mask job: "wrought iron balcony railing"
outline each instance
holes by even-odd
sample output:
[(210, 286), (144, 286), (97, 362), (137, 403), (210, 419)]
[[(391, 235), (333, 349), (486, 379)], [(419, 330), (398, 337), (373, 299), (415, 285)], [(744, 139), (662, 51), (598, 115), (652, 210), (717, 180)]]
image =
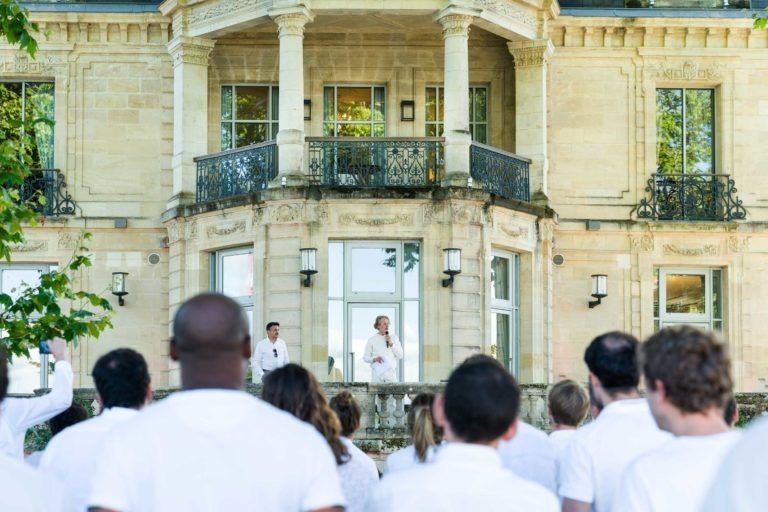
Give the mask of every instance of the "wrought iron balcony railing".
[(358, 188), (373, 187), (394, 187), (413, 188), (437, 186), (442, 176), (442, 153), (443, 138), (393, 138), (371, 137), (307, 137), (309, 149), (308, 166), (309, 171), (308, 176), (310, 183), (323, 186)]
[(655, 174), (648, 181), (646, 192), (650, 193), (650, 198), (642, 199), (638, 208), (638, 217), (644, 219), (667, 220), (680, 220), (727, 221), (745, 219), (746, 211), (742, 205), (742, 201), (735, 195), (737, 191), (734, 180), (728, 175), (712, 174)]
[(200, 157), (194, 159), (197, 165), (197, 179), (196, 202), (202, 202), (211, 201), (233, 196), (257, 192), (267, 188), (267, 183), (277, 176), (277, 148), (275, 140), (257, 144)]
[(666, 8), (696, 10), (721, 9), (762, 9), (766, 7), (766, 0), (559, 0), (560, 6), (565, 9), (570, 8), (631, 8), (640, 9), (651, 8), (662, 9)]
[[(33, 169), (19, 189), (21, 201), (27, 201), (32, 200), (36, 210), (42, 215), (49, 216), (71, 215), (75, 214), (76, 205), (70, 194), (66, 190), (66, 183), (64, 175), (58, 169)], [(41, 196), (45, 198), (45, 204), (39, 204), (35, 199)]]
[(502, 197), (526, 202), (530, 200), (529, 181), (529, 170), (530, 160), (483, 144), (473, 142), (470, 149), (470, 173), (473, 179), (478, 181), (484, 190)]

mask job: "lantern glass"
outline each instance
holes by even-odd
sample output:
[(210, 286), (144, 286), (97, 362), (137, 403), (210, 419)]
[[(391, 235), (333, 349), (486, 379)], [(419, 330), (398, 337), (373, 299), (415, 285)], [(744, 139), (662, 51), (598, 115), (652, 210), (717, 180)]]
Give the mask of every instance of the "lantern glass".
[(316, 256), (317, 250), (314, 248), (305, 248), (301, 250), (301, 273), (313, 273), (317, 272), (316, 260)]
[(124, 293), (126, 289), (126, 281), (125, 277), (128, 274), (124, 272), (113, 272), (112, 277), (112, 292), (116, 294), (120, 293)]
[(444, 273), (449, 274), (456, 274), (461, 272), (461, 250), (456, 248), (447, 248), (443, 250), (444, 252)]
[(592, 296), (599, 297), (603, 297), (607, 296), (607, 275), (597, 274), (592, 276)]

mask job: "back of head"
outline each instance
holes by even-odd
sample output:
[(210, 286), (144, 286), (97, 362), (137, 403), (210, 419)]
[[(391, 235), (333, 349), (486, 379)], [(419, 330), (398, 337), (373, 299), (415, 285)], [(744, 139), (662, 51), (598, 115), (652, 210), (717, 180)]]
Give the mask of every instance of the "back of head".
[(290, 413), (299, 419), (314, 426), (329, 444), (336, 458), (337, 464), (342, 464), (349, 458), (348, 451), (340, 439), (341, 427), (338, 417), (329, 406), (324, 392), (316, 378), (306, 369), (292, 362), (269, 373), (263, 380), (262, 399), (274, 406)]
[(735, 396), (731, 395), (724, 406), (723, 415), (726, 424), (732, 427), (735, 426), (739, 419), (739, 414), (738, 405)]
[(591, 342), (585, 352), (584, 360), (590, 372), (599, 379), (603, 389), (610, 394), (631, 391), (638, 387), (639, 381), (638, 340), (630, 334), (617, 331), (613, 331), (597, 337)]
[(652, 390), (656, 389), (659, 382), (663, 384), (666, 395), (671, 404), (684, 413), (699, 413), (713, 407), (722, 409), (732, 394), (732, 381), (730, 367), (730, 360), (723, 345), (715, 333), (704, 331), (688, 325), (680, 325), (663, 329), (650, 337), (643, 345), (643, 368), (647, 387)]
[(330, 406), (337, 416), (340, 422), (341, 428), (341, 435), (347, 437), (351, 437), (360, 427), (362, 411), (358, 402), (348, 390), (341, 390), (339, 393), (330, 399)]
[(81, 403), (73, 401), (69, 408), (48, 420), (48, 425), (52, 435), (56, 435), (63, 430), (82, 421), (86, 420), (90, 417), (89, 413)]
[(465, 442), (479, 444), (492, 442), (500, 438), (509, 428), (517, 417), (520, 399), (520, 391), (512, 375), (496, 360), (488, 356), (478, 355), (466, 360), (452, 372), (445, 389), (444, 404), (445, 414), (453, 433)]
[(567, 379), (557, 383), (551, 388), (548, 398), (550, 413), (554, 422), (561, 425), (576, 427), (583, 421), (586, 416), (589, 406), (589, 397), (583, 387), (573, 380)]
[(6, 396), (9, 384), (8, 374), (7, 359), (5, 348), (0, 347), (0, 402), (2, 402)]
[(96, 389), (101, 399), (104, 408), (119, 407), (139, 409), (143, 406), (146, 400), (148, 388), (150, 384), (150, 377), (146, 362), (142, 355), (134, 350), (127, 348), (121, 348), (109, 352), (98, 359), (92, 373)]
[(440, 443), (442, 439), (442, 430), (434, 421), (432, 414), (432, 407), (435, 397), (433, 393), (419, 393), (411, 402), (407, 418), (407, 423), (408, 429), (412, 437), (417, 458), (422, 462), (426, 461), (429, 448)]

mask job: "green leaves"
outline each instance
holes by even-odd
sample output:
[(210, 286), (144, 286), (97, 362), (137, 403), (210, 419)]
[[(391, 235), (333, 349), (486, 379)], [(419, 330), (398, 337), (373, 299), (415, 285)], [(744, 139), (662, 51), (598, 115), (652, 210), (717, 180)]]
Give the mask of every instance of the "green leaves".
[(0, 36), (5, 37), (9, 44), (15, 45), (18, 44), (21, 49), (26, 51), (33, 59), (38, 48), (37, 40), (31, 35), (31, 32), (38, 32), (39, 28), (37, 24), (29, 21), (28, 16), (28, 11), (21, 8), (15, 0), (0, 0)]

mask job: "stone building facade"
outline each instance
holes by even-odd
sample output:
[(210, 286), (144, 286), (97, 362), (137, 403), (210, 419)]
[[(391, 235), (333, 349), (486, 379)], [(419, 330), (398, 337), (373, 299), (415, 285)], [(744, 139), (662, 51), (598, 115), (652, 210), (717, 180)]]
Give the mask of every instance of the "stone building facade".
[[(94, 266), (80, 277), (89, 290), (108, 289), (112, 271), (128, 272), (128, 295), (115, 312), (115, 329), (96, 342), (84, 339), (72, 353), (81, 386), (91, 386), (88, 371), (99, 354), (117, 346), (132, 346), (147, 355), (156, 387), (178, 384), (177, 368), (168, 358), (167, 340), (173, 313), (186, 298), (205, 290), (224, 291), (243, 303), (252, 321), (254, 339), (261, 339), (265, 322), (279, 320), (292, 359), (309, 367), (323, 380), (368, 380), (370, 373), (360, 354), (375, 314), (388, 313), (406, 351), (400, 379), (436, 383), (469, 354), (495, 354), (526, 383), (549, 383), (566, 376), (584, 380), (583, 348), (593, 336), (613, 328), (647, 336), (660, 326), (685, 321), (720, 330), (732, 349), (738, 388), (748, 391), (764, 389), (768, 360), (760, 334), (768, 242), (760, 168), (768, 127), (768, 34), (751, 29), (751, 18), (742, 12), (563, 9), (552, 0), (423, 0), (351, 3), (334, 0), (167, 0), (162, 3), (128, 2), (120, 7), (75, 2), (35, 8), (33, 19), (50, 32), (34, 62), (7, 46), (0, 46), (0, 85), (53, 83), (55, 121), (52, 163), (66, 185), (55, 192), (77, 206), (49, 214), (43, 226), (28, 230), (29, 243), (17, 250), (13, 264), (34, 268), (67, 260), (82, 229), (93, 233)], [(607, 275), (608, 294), (595, 309), (588, 307), (592, 274)], [(445, 249), (461, 248), (461, 271), (445, 286)], [(300, 275), (303, 248), (315, 248), (316, 274)], [(684, 138), (657, 144), (662, 129)], [(658, 164), (681, 153), (680, 169)]]

